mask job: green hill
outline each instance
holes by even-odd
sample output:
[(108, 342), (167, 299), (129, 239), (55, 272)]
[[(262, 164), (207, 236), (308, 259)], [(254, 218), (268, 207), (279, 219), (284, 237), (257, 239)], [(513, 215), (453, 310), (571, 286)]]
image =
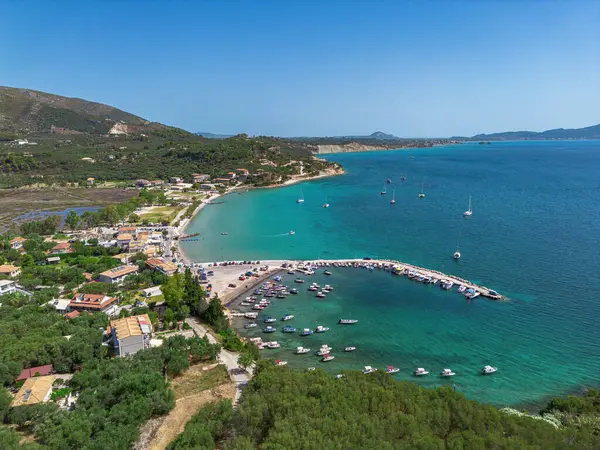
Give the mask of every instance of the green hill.
[(455, 139), (484, 141), (487, 140), (545, 140), (554, 139), (558, 140), (577, 139), (600, 139), (600, 124), (583, 128), (573, 129), (566, 129), (562, 128), (547, 130), (542, 132), (524, 131), (516, 131), (476, 135), (470, 138), (457, 138)]
[(150, 122), (142, 118), (110, 106), (77, 98), (66, 97), (33, 90), (0, 86), (0, 132), (22, 135), (37, 133), (78, 134), (82, 133), (93, 134), (107, 134), (113, 130), (113, 134), (124, 134), (147, 133), (171, 128), (161, 124)]

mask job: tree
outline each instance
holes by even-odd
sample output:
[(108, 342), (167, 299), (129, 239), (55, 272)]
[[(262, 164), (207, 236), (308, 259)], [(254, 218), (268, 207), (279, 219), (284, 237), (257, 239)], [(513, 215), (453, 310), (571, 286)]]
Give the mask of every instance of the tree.
[(35, 261), (32, 255), (28, 254), (24, 254), (21, 260), (21, 267), (24, 268), (35, 266)]
[(76, 211), (72, 210), (68, 213), (68, 214), (65, 220), (66, 225), (72, 230), (75, 230), (78, 226), (80, 222), (80, 218)]
[(115, 205), (107, 205), (103, 210), (104, 220), (109, 223), (109, 224), (114, 225), (119, 222), (120, 218), (118, 211)]
[(166, 308), (166, 309), (163, 316), (163, 322), (165, 325), (165, 327), (168, 327), (168, 324), (171, 324), (174, 319), (174, 313), (172, 309), (170, 308)]
[(220, 331), (219, 327), (220, 328), (226, 320), (223, 307), (220, 300), (218, 296), (216, 296), (212, 299), (211, 299), (206, 310), (203, 315), (203, 317), (210, 325), (214, 326), (217, 331)]
[(164, 298), (167, 305), (174, 310), (178, 310), (181, 305), (181, 301), (184, 295), (184, 291), (183, 278), (181, 274), (175, 273), (173, 276), (169, 277), (165, 283), (161, 287)]
[(242, 351), (239, 355), (237, 362), (239, 366), (245, 369), (253, 363), (254, 361), (251, 354), (250, 353), (246, 351)]
[(134, 223), (139, 223), (141, 220), (140, 216), (134, 213), (131, 213), (128, 218), (129, 222)]

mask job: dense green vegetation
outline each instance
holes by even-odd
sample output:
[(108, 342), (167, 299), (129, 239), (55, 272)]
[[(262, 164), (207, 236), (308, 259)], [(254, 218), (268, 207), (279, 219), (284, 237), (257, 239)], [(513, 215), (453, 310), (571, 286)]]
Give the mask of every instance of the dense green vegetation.
[(228, 426), (233, 415), (233, 411), (230, 399), (215, 403), (210, 403), (199, 410), (190, 420), (186, 425), (184, 432), (179, 435), (167, 448), (169, 450), (212, 450), (216, 447), (216, 443), (223, 439), (228, 431)]

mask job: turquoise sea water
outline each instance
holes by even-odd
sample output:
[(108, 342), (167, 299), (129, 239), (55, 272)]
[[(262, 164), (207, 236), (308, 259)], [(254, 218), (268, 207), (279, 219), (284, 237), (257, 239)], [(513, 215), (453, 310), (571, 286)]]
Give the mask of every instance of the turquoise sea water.
[[(265, 351), (289, 361), (289, 365), (326, 367), (333, 371), (367, 365), (402, 367), (398, 379), (412, 379), (409, 374), (417, 367), (426, 367), (433, 375), (416, 381), (430, 387), (444, 382), (434, 375), (446, 366), (458, 372), (452, 382), (469, 397), (499, 405), (538, 405), (551, 395), (560, 395), (598, 384), (600, 369), (600, 293), (600, 141), (560, 141), (475, 144), (414, 150), (333, 155), (329, 158), (343, 163), (347, 174), (283, 188), (228, 195), (224, 204), (206, 207), (186, 231), (202, 233), (200, 241), (187, 243), (184, 251), (194, 260), (376, 257), (397, 259), (454, 274), (493, 288), (510, 297), (510, 302), (500, 303), (478, 298), (470, 304), (461, 296), (383, 273), (348, 269), (337, 269), (331, 278), (314, 280), (335, 285), (336, 291), (320, 302), (306, 293), (278, 302), (265, 313), (278, 317), (287, 311), (296, 315), (294, 326), (323, 324), (332, 327), (330, 334), (313, 336), (309, 347), (316, 349), (321, 341), (337, 349), (352, 344), (360, 349), (353, 353), (334, 352), (337, 359), (325, 365), (312, 356), (296, 356), (291, 353), (301, 338), (278, 333), (266, 336), (283, 344), (280, 351)], [(338, 327), (335, 323), (341, 316), (354, 316), (362, 321), (355, 327)], [(389, 205), (390, 195), (379, 194), (387, 177), (394, 181), (385, 188), (396, 189), (396, 205)], [(487, 363), (500, 367), (498, 373), (490, 377), (477, 376), (477, 371)], [(470, 194), (473, 199), (473, 218), (462, 218)], [(462, 258), (458, 262), (451, 259), (460, 233)], [(425, 187), (425, 199), (417, 198), (422, 181)], [(302, 191), (306, 200), (302, 205), (294, 201)], [(320, 206), (326, 201), (332, 205), (327, 210)]]

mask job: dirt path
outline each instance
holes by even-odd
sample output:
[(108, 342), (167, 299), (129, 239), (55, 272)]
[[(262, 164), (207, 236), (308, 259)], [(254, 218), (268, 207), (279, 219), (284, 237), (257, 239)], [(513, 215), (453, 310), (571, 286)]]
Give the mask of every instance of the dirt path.
[(225, 383), (214, 388), (203, 392), (178, 399), (175, 407), (167, 416), (153, 420), (146, 425), (152, 430), (142, 431), (142, 435), (135, 447), (138, 450), (164, 450), (176, 437), (176, 436), (184, 431), (185, 425), (192, 417), (204, 404), (225, 399), (234, 399), (236, 388), (234, 383)]

